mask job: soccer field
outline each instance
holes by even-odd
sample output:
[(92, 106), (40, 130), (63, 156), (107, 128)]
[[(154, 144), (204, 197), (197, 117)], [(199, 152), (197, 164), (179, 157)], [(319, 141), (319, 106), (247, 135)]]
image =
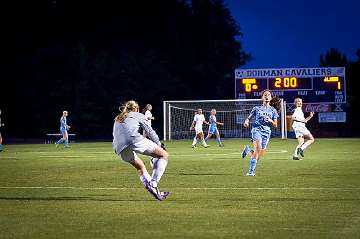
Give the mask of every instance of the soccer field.
[[(72, 144), (70, 149), (57, 148), (53, 145), (7, 145), (4, 152), (0, 153), (0, 238), (215, 238), (360, 238), (360, 139), (319, 139), (306, 151), (304, 161), (292, 161), (292, 152), (296, 144), (295, 140), (272, 139), (267, 152), (258, 166), (255, 177), (245, 177), (249, 160), (241, 159), (240, 152), (247, 140), (225, 140), (225, 148), (218, 148), (214, 140), (210, 142), (211, 147), (191, 149), (191, 141), (168, 142), (167, 147), (171, 157), (167, 170), (160, 184), (162, 190), (168, 190), (173, 193), (166, 201), (158, 202), (143, 188), (135, 171), (130, 165), (118, 159), (111, 149), (111, 143), (80, 143)], [(149, 169), (149, 158), (142, 157)]]

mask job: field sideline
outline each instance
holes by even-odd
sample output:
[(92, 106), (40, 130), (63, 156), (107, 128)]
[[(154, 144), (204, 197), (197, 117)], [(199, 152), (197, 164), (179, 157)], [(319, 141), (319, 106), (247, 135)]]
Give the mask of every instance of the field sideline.
[[(245, 177), (249, 159), (242, 160), (239, 154), (247, 140), (225, 140), (225, 148), (218, 148), (214, 140), (210, 141), (211, 148), (191, 148), (191, 141), (174, 141), (166, 144), (171, 157), (167, 170), (160, 184), (162, 190), (170, 190), (172, 194), (167, 201), (160, 202), (155, 201), (142, 186), (134, 169), (117, 158), (111, 148), (111, 143), (80, 143), (72, 144), (70, 149), (57, 148), (53, 145), (6, 145), (4, 152), (0, 153), (0, 238), (183, 238), (360, 238), (360, 139), (318, 139), (305, 154), (304, 160), (300, 161), (291, 160), (293, 150), (296, 145), (296, 140), (271, 139), (268, 151), (258, 166), (255, 177)], [(146, 157), (142, 157), (148, 166), (150, 162)]]

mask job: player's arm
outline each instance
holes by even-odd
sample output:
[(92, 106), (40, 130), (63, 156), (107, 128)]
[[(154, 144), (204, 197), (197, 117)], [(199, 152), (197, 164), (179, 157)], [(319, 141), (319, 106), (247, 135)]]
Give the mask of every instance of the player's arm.
[(272, 116), (273, 117), (266, 116), (265, 120), (266, 122), (270, 122), (274, 128), (277, 128), (278, 124), (277, 125), (278, 121), (277, 120), (279, 116), (276, 110), (274, 110)]
[(217, 125), (224, 125), (224, 123), (220, 122), (216, 122)]
[(315, 113), (314, 112), (310, 112), (310, 115), (305, 119), (306, 123), (305, 121), (306, 124), (311, 118), (312, 120), (312, 116), (313, 117)]
[(161, 143), (157, 134), (148, 123), (147, 124), (145, 117), (144, 119), (139, 121), (141, 127), (145, 132), (149, 139), (155, 143), (159, 146), (161, 146)]
[(249, 127), (249, 124), (250, 120), (253, 116), (255, 113), (255, 109), (256, 111), (255, 106), (251, 111), (249, 115), (245, 120), (243, 125), (244, 125), (245, 128)]
[(272, 119), (269, 117), (267, 115), (265, 121), (269, 122), (273, 125), (272, 126), (276, 128), (277, 126), (277, 118), (273, 119)]

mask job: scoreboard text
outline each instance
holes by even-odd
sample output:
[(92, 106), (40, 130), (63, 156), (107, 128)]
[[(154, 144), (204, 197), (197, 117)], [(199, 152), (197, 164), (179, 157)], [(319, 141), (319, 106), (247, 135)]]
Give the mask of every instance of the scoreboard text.
[(325, 67), (323, 68), (288, 68), (266, 69), (235, 69), (235, 90), (236, 98), (251, 99), (256, 98), (260, 98), (262, 90), (269, 89), (274, 93), (288, 102), (292, 102), (297, 97), (301, 97), (305, 102), (328, 103), (346, 103), (345, 67)]

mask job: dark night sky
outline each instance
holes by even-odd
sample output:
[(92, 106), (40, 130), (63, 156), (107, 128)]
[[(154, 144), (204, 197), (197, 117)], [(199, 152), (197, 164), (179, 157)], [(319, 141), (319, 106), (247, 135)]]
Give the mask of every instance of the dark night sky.
[(234, 17), (239, 24), (244, 35), (241, 40), (245, 50), (253, 55), (254, 59), (245, 66), (245, 68), (280, 67), (319, 66), (319, 56), (324, 53), (330, 48), (336, 48), (342, 53), (346, 55), (349, 60), (356, 60), (356, 51), (360, 46), (360, 20), (359, 15), (360, 1), (356, 0), (276, 0), (272, 1), (268, 0), (225, 0)]

